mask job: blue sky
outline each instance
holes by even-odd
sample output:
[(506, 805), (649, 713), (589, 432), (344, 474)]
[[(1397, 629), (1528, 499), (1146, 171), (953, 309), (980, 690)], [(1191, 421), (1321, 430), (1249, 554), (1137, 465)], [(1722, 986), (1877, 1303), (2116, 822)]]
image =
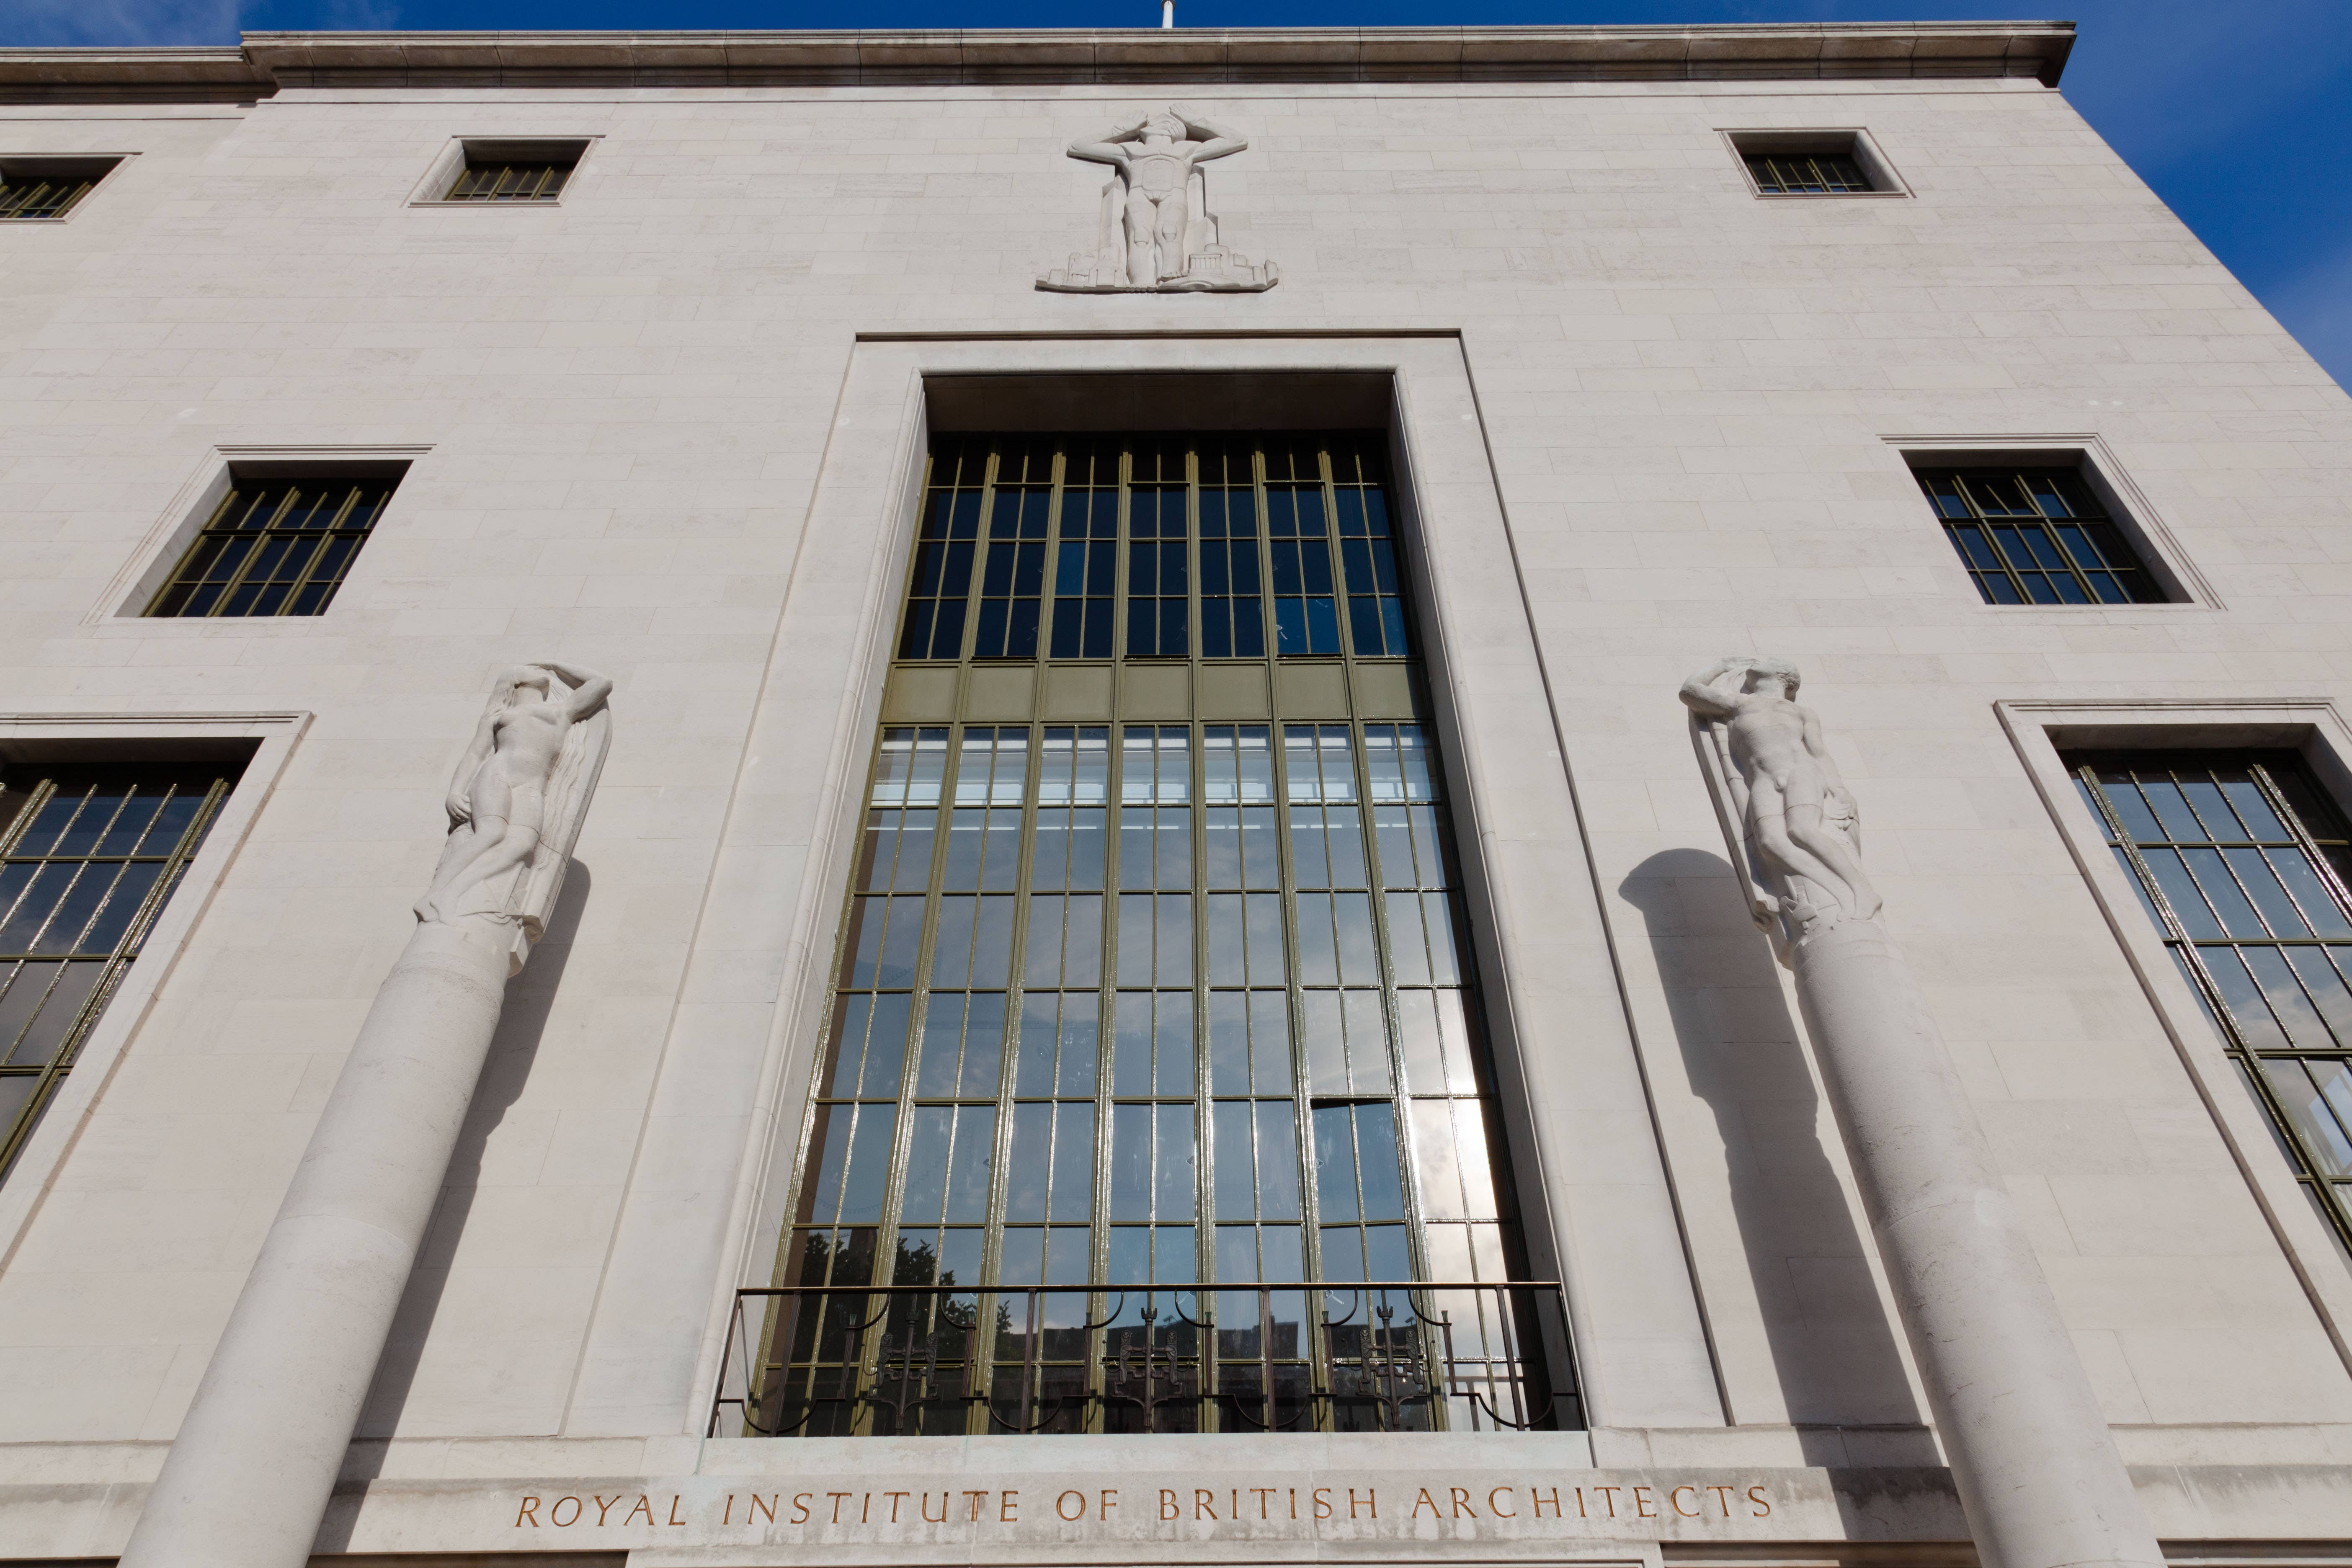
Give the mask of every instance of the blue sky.
[[(2066, 8), (2083, 29), (2063, 89), (2094, 126), (2338, 380), (2352, 384), (2352, 0), (2075, 0)], [(1155, 26), (1159, 0), (876, 0), (863, 6), (814, 0), (0, 0), (0, 45), (232, 42), (241, 29), (372, 28), (433, 29)], [(1669, 23), (2043, 17), (2057, 6), (1985, 0), (1943, 5), (1886, 0), (1617, 0), (1606, 5), (1496, 0), (1468, 10), (1403, 0), (1179, 0), (1179, 23), (1193, 26)]]

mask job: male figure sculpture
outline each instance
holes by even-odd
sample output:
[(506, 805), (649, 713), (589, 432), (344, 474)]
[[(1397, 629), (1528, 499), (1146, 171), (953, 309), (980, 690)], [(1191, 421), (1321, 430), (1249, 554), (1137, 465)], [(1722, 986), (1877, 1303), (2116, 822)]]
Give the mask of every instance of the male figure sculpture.
[(551, 662), (511, 668), (500, 676), (467, 752), (455, 773), (446, 804), (451, 835), (430, 889), (415, 909), (421, 921), (449, 925), (464, 915), (520, 915), (529, 906), (499, 880), (519, 868), (527, 880), (549, 823), (549, 796), (553, 793), (572, 730), (601, 711), (614, 687), (610, 679), (592, 670)]
[(1740, 836), (1755, 853), (1766, 889), (1795, 939), (1823, 920), (1870, 920), (1882, 905), (1859, 860), (1858, 808), (1827, 752), (1818, 715), (1792, 700), (1801, 679), (1794, 666), (1781, 660), (1734, 655), (1685, 681), (1678, 694), (1706, 734), (1738, 812)]
[(1099, 140), (1073, 142), (1068, 148), (1069, 157), (1112, 165), (1123, 180), (1128, 285), (1148, 287), (1181, 276), (1186, 268), (1186, 234), (1194, 216), (1189, 209), (1193, 171), (1198, 164), (1246, 150), (1246, 139), (1180, 104), (1165, 113), (1149, 114), (1130, 124), (1115, 127)]

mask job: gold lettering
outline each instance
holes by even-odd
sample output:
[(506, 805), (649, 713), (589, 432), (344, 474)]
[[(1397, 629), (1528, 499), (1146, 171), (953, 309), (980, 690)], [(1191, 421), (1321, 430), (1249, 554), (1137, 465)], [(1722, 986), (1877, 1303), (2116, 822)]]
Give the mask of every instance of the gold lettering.
[(890, 1522), (896, 1524), (899, 1520), (900, 1502), (912, 1494), (900, 1491), (894, 1491), (882, 1494), (892, 1500)]
[(1608, 1510), (1608, 1517), (1615, 1519), (1613, 1498), (1615, 1491), (1623, 1489), (1617, 1487), (1595, 1486), (1594, 1490), (1604, 1495), (1604, 1501)]
[(751, 1494), (747, 1510), (747, 1525), (752, 1523), (754, 1510), (766, 1513), (769, 1522), (773, 1523), (776, 1519), (776, 1503), (781, 1500), (781, 1493), (774, 1500), (763, 1500), (758, 1494)]
[(635, 1503), (625, 1518), (624, 1523), (625, 1527), (632, 1521), (639, 1511), (644, 1511), (648, 1526), (656, 1523), (647, 1495), (641, 1493)]
[(1762, 1494), (1763, 1489), (1759, 1486), (1751, 1486), (1748, 1490), (1748, 1500), (1756, 1506), (1751, 1510), (1751, 1517), (1759, 1518), (1769, 1517), (1771, 1512), (1771, 1504)]
[(988, 1495), (986, 1490), (974, 1491), (967, 1490), (961, 1494), (971, 1500), (970, 1521), (976, 1522), (979, 1517), (981, 1506)]
[(804, 1523), (811, 1516), (808, 1504), (813, 1499), (814, 1493), (794, 1494), (793, 1506), (796, 1510), (795, 1516), (789, 1521), (797, 1524)]
[(1204, 1510), (1208, 1518), (1213, 1521), (1219, 1518), (1213, 1510), (1213, 1493), (1206, 1489), (1194, 1489), (1194, 1520), (1202, 1519)]
[(1734, 1489), (1727, 1486), (1710, 1486), (1706, 1489), (1716, 1494), (1722, 1516), (1727, 1519), (1730, 1517), (1728, 1507), (1728, 1497)]
[(1229, 1501), (1228, 1519), (1237, 1521), (1239, 1517), (1238, 1505), (1238, 1489), (1233, 1489), (1229, 1493)]
[(1000, 1504), (999, 1519), (1001, 1522), (1017, 1522), (1018, 1489), (1011, 1489), (999, 1493)]
[(521, 1500), (515, 1527), (520, 1528), (527, 1517), (534, 1528), (540, 1527), (540, 1522), (535, 1514), (541, 1500), (535, 1496), (527, 1496)]
[(1268, 1488), (1254, 1488), (1250, 1489), (1260, 1502), (1262, 1521), (1268, 1518), (1266, 1500), (1276, 1489)]
[(1701, 1517), (1701, 1510), (1697, 1509), (1685, 1510), (1679, 1500), (1679, 1493), (1685, 1490), (1692, 1491), (1696, 1500), (1699, 1488), (1692, 1486), (1675, 1486), (1669, 1492), (1670, 1504), (1679, 1517)]
[(1631, 1489), (1633, 1491), (1638, 1518), (1654, 1518), (1657, 1516), (1648, 1496), (1649, 1489), (1645, 1486), (1635, 1486)]
[(679, 1494), (673, 1494), (671, 1507), (667, 1523), (671, 1526), (683, 1526), (688, 1522), (677, 1517), (680, 1500)]
[(834, 1501), (830, 1523), (837, 1524), (840, 1522), (839, 1516), (841, 1502), (853, 1494), (845, 1492), (829, 1492), (824, 1495)]
[[(1371, 1517), (1377, 1518), (1376, 1489), (1368, 1488), (1365, 1494), (1364, 1503)], [(1349, 1487), (1349, 1516), (1352, 1521), (1355, 1517), (1358, 1505), (1358, 1500), (1354, 1489)]]
[(1432, 1513), (1433, 1517), (1440, 1517), (1428, 1490), (1424, 1488), (1419, 1490), (1416, 1501), (1409, 1514), (1409, 1519), (1417, 1519), (1421, 1511), (1425, 1508)]
[(616, 1494), (614, 1498), (608, 1500), (596, 1494), (590, 1494), (599, 1510), (598, 1526), (603, 1528), (610, 1506), (619, 1502), (625, 1494)]
[[(1535, 1518), (1542, 1517), (1546, 1495), (1530, 1488)], [(1553, 1488), (1549, 1495), (1554, 1517), (1561, 1517), (1561, 1504), (1558, 1495), (1558, 1488)]]
[[(1066, 1490), (1057, 1497), (1055, 1507), (1057, 1517), (1066, 1521), (1074, 1521), (1085, 1519), (1086, 1506), (1083, 1492)], [(1065, 1504), (1071, 1498), (1076, 1498), (1080, 1505), (1077, 1512), (1074, 1514), (1066, 1510)]]
[(1496, 1500), (1498, 1496), (1513, 1489), (1508, 1488), (1499, 1487), (1490, 1490), (1489, 1499), (1490, 1511), (1499, 1518), (1517, 1518), (1517, 1510), (1503, 1510)]
[(1288, 1489), (1289, 1514), (1290, 1519), (1294, 1521), (1297, 1520), (1297, 1491), (1295, 1488)]
[[(568, 1496), (559, 1500), (550, 1508), (549, 1523), (563, 1528), (568, 1528), (578, 1520), (583, 1510), (581, 1500), (576, 1497)], [(567, 1501), (575, 1509), (572, 1520), (558, 1521), (553, 1516)]]
[(928, 1512), (928, 1492), (922, 1494), (919, 1505), (924, 1522), (945, 1524), (947, 1521), (951, 1494), (943, 1490), (942, 1495), (942, 1510), (940, 1515), (934, 1519)]
[(1115, 1488), (1100, 1491), (1098, 1504), (1098, 1517), (1107, 1520), (1108, 1510), (1118, 1504), (1118, 1491)]
[(1578, 1485), (1574, 1489), (1579, 1507), (1580, 1518), (1588, 1517), (1584, 1498), (1583, 1489)]
[(1313, 1490), (1311, 1496), (1315, 1519), (1318, 1521), (1333, 1517), (1334, 1509), (1328, 1500), (1330, 1489), (1318, 1488)]
[(869, 1491), (863, 1494), (861, 1505), (861, 1513), (860, 1521), (862, 1525), (870, 1521), (870, 1501), (873, 1494)]
[(1473, 1518), (1478, 1517), (1474, 1507), (1470, 1506), (1468, 1491), (1463, 1488), (1449, 1489), (1453, 1513), (1452, 1517), (1458, 1518), (1463, 1517), (1465, 1511)]
[(731, 1509), (733, 1498), (733, 1494), (727, 1494), (725, 1512), (722, 1519), (722, 1526), (731, 1523)]
[(1162, 1521), (1176, 1520), (1179, 1516), (1179, 1512), (1176, 1503), (1176, 1494), (1172, 1489), (1161, 1489), (1160, 1492), (1160, 1517)]

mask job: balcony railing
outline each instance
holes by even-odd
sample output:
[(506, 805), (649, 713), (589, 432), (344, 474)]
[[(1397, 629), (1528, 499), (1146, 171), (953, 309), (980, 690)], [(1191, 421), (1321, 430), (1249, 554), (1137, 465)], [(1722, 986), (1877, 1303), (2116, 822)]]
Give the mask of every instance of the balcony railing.
[(740, 1289), (709, 1435), (795, 1436), (1307, 1431), (1500, 1431), (1580, 1428), (1562, 1296), (1557, 1283), (1397, 1283), (966, 1289), (937, 1285)]

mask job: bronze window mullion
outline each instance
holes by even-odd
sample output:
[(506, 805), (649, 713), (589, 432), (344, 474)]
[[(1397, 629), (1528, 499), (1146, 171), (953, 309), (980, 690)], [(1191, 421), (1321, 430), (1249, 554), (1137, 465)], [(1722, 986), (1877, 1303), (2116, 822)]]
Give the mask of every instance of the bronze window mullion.
[[(360, 499), (362, 489), (354, 481), (333, 516), (322, 529), (317, 531), (285, 592), (282, 605), (291, 606), (312, 580), (320, 563), (324, 559), (336, 534)], [(275, 614), (285, 615), (288, 611), (282, 608)]]
[(2001, 541), (1990, 516), (1984, 512), (1963, 473), (1955, 481), (1956, 488), (1971, 517), (1981, 530), (1996, 561), (2000, 563), (2019, 596), (2018, 603), (2030, 605), (2036, 603), (2024, 579), (2021, 570)]
[(2352, 921), (2352, 889), (2348, 889), (2328, 856), (2322, 849), (2311, 829), (2293, 807), (2263, 763), (2253, 761), (2247, 771), (2268, 805), (2287, 829), (2294, 846), (2300, 851), (2317, 874), (2324, 887), (2337, 902), (2339, 915)]
[[(278, 521), (286, 515), (299, 493), (296, 487), (289, 486), (284, 498), (268, 520), (250, 532), (248, 546), (238, 559), (229, 578), (223, 583), (215, 598), (202, 618), (218, 618), (236, 595), (247, 582), (255, 563), (262, 553), (262, 546), (272, 537)], [(232, 540), (247, 532), (242, 530), (222, 530)]]

